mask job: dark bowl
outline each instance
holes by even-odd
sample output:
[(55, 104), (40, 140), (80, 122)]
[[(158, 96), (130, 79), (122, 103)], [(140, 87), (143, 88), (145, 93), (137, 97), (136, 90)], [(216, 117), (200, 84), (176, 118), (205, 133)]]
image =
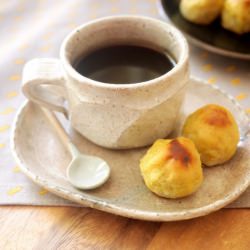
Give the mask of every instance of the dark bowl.
[(243, 59), (250, 59), (250, 33), (242, 35), (238, 35), (225, 29), (221, 26), (219, 18), (209, 25), (198, 25), (190, 22), (185, 19), (181, 14), (179, 10), (179, 6), (180, 0), (159, 0), (158, 5), (160, 13), (166, 17), (168, 17), (171, 22), (184, 33), (189, 41), (194, 44), (198, 46), (206, 49), (213, 52), (227, 56)]

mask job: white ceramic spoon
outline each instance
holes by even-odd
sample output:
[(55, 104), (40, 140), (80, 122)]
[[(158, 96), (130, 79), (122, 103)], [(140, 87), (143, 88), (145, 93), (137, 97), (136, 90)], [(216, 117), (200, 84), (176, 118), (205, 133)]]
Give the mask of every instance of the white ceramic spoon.
[(102, 159), (94, 156), (86, 155), (81, 154), (75, 145), (71, 142), (69, 137), (66, 133), (64, 129), (56, 117), (54, 113), (46, 109), (42, 108), (44, 113), (54, 128), (57, 132), (61, 140), (65, 145), (70, 152), (72, 156), (72, 160), (67, 168), (67, 177), (70, 183), (77, 188), (87, 190), (96, 188), (103, 184), (109, 178), (110, 172), (110, 168), (106, 162)]

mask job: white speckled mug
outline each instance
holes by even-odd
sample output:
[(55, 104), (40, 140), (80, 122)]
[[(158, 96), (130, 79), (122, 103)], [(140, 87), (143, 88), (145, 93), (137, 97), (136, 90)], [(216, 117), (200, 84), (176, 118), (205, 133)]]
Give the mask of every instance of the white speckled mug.
[[(117, 16), (100, 19), (83, 25), (77, 28), (66, 37), (61, 47), (60, 54), (60, 59), (33, 59), (25, 65), (23, 73), (23, 91), (27, 98), (39, 104), (52, 110), (62, 112), (69, 117), (72, 127), (91, 141), (102, 146), (112, 148), (130, 148), (139, 147), (151, 144), (158, 138), (164, 138), (172, 131), (185, 93), (189, 77), (188, 64), (188, 48), (186, 40), (178, 30), (168, 24), (151, 18), (136, 16)], [(157, 50), (162, 53), (167, 52), (175, 59), (176, 63), (173, 69), (161, 76), (149, 81), (132, 84), (109, 84), (95, 81), (85, 77), (77, 72), (72, 65), (80, 57), (102, 47), (121, 44), (143, 46)], [(63, 106), (64, 100), (68, 100), (68, 109)]]

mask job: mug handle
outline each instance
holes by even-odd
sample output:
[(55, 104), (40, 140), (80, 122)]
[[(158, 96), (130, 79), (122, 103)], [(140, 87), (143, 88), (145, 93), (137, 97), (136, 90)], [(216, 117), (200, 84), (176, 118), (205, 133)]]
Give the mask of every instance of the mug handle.
[(69, 114), (63, 105), (66, 99), (65, 80), (59, 59), (53, 58), (36, 58), (38, 59), (33, 59), (26, 63), (23, 70), (22, 81), (22, 90), (25, 96), (30, 100), (39, 105), (52, 110), (60, 112), (64, 114), (67, 119)]

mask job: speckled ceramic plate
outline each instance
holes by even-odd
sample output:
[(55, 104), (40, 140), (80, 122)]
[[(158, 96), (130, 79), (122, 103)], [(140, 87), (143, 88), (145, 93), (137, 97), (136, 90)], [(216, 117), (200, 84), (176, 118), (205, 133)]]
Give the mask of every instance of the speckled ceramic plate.
[(250, 33), (242, 35), (238, 35), (232, 32), (225, 30), (221, 25), (219, 19), (215, 21), (211, 24), (206, 26), (198, 25), (192, 23), (183, 18), (179, 10), (179, 6), (180, 0), (158, 0), (158, 8), (162, 17), (166, 20), (170, 19), (169, 20), (186, 35), (187, 39), (192, 43), (200, 47), (219, 54), (236, 58), (243, 59), (250, 59)]
[[(208, 103), (215, 103), (223, 105), (231, 110), (240, 126), (241, 134), (241, 140), (236, 155), (226, 164), (216, 167), (204, 169), (204, 181), (200, 189), (194, 194), (186, 198), (173, 200), (161, 198), (153, 194), (146, 188), (140, 175), (139, 166), (139, 160), (145, 152), (146, 148), (131, 150), (109, 150), (95, 145), (71, 130), (70, 132), (72, 139), (83, 153), (100, 156), (107, 161), (111, 168), (111, 177), (102, 187), (89, 191), (80, 191), (71, 186), (67, 181), (65, 173), (66, 167), (70, 160), (70, 156), (61, 143), (55, 132), (37, 105), (27, 101), (20, 110), (18, 114), (13, 128), (12, 141), (12, 149), (18, 163), (24, 173), (36, 183), (55, 194), (70, 200), (87, 206), (123, 216), (140, 219), (156, 221), (169, 221), (187, 219), (204, 215), (221, 208), (233, 201), (248, 187), (250, 178), (250, 138), (246, 136), (249, 123), (248, 117), (234, 100), (215, 87), (195, 80), (190, 80), (190, 85), (174, 134), (178, 135), (184, 119), (191, 112)], [(68, 121), (61, 119), (66, 126)]]

